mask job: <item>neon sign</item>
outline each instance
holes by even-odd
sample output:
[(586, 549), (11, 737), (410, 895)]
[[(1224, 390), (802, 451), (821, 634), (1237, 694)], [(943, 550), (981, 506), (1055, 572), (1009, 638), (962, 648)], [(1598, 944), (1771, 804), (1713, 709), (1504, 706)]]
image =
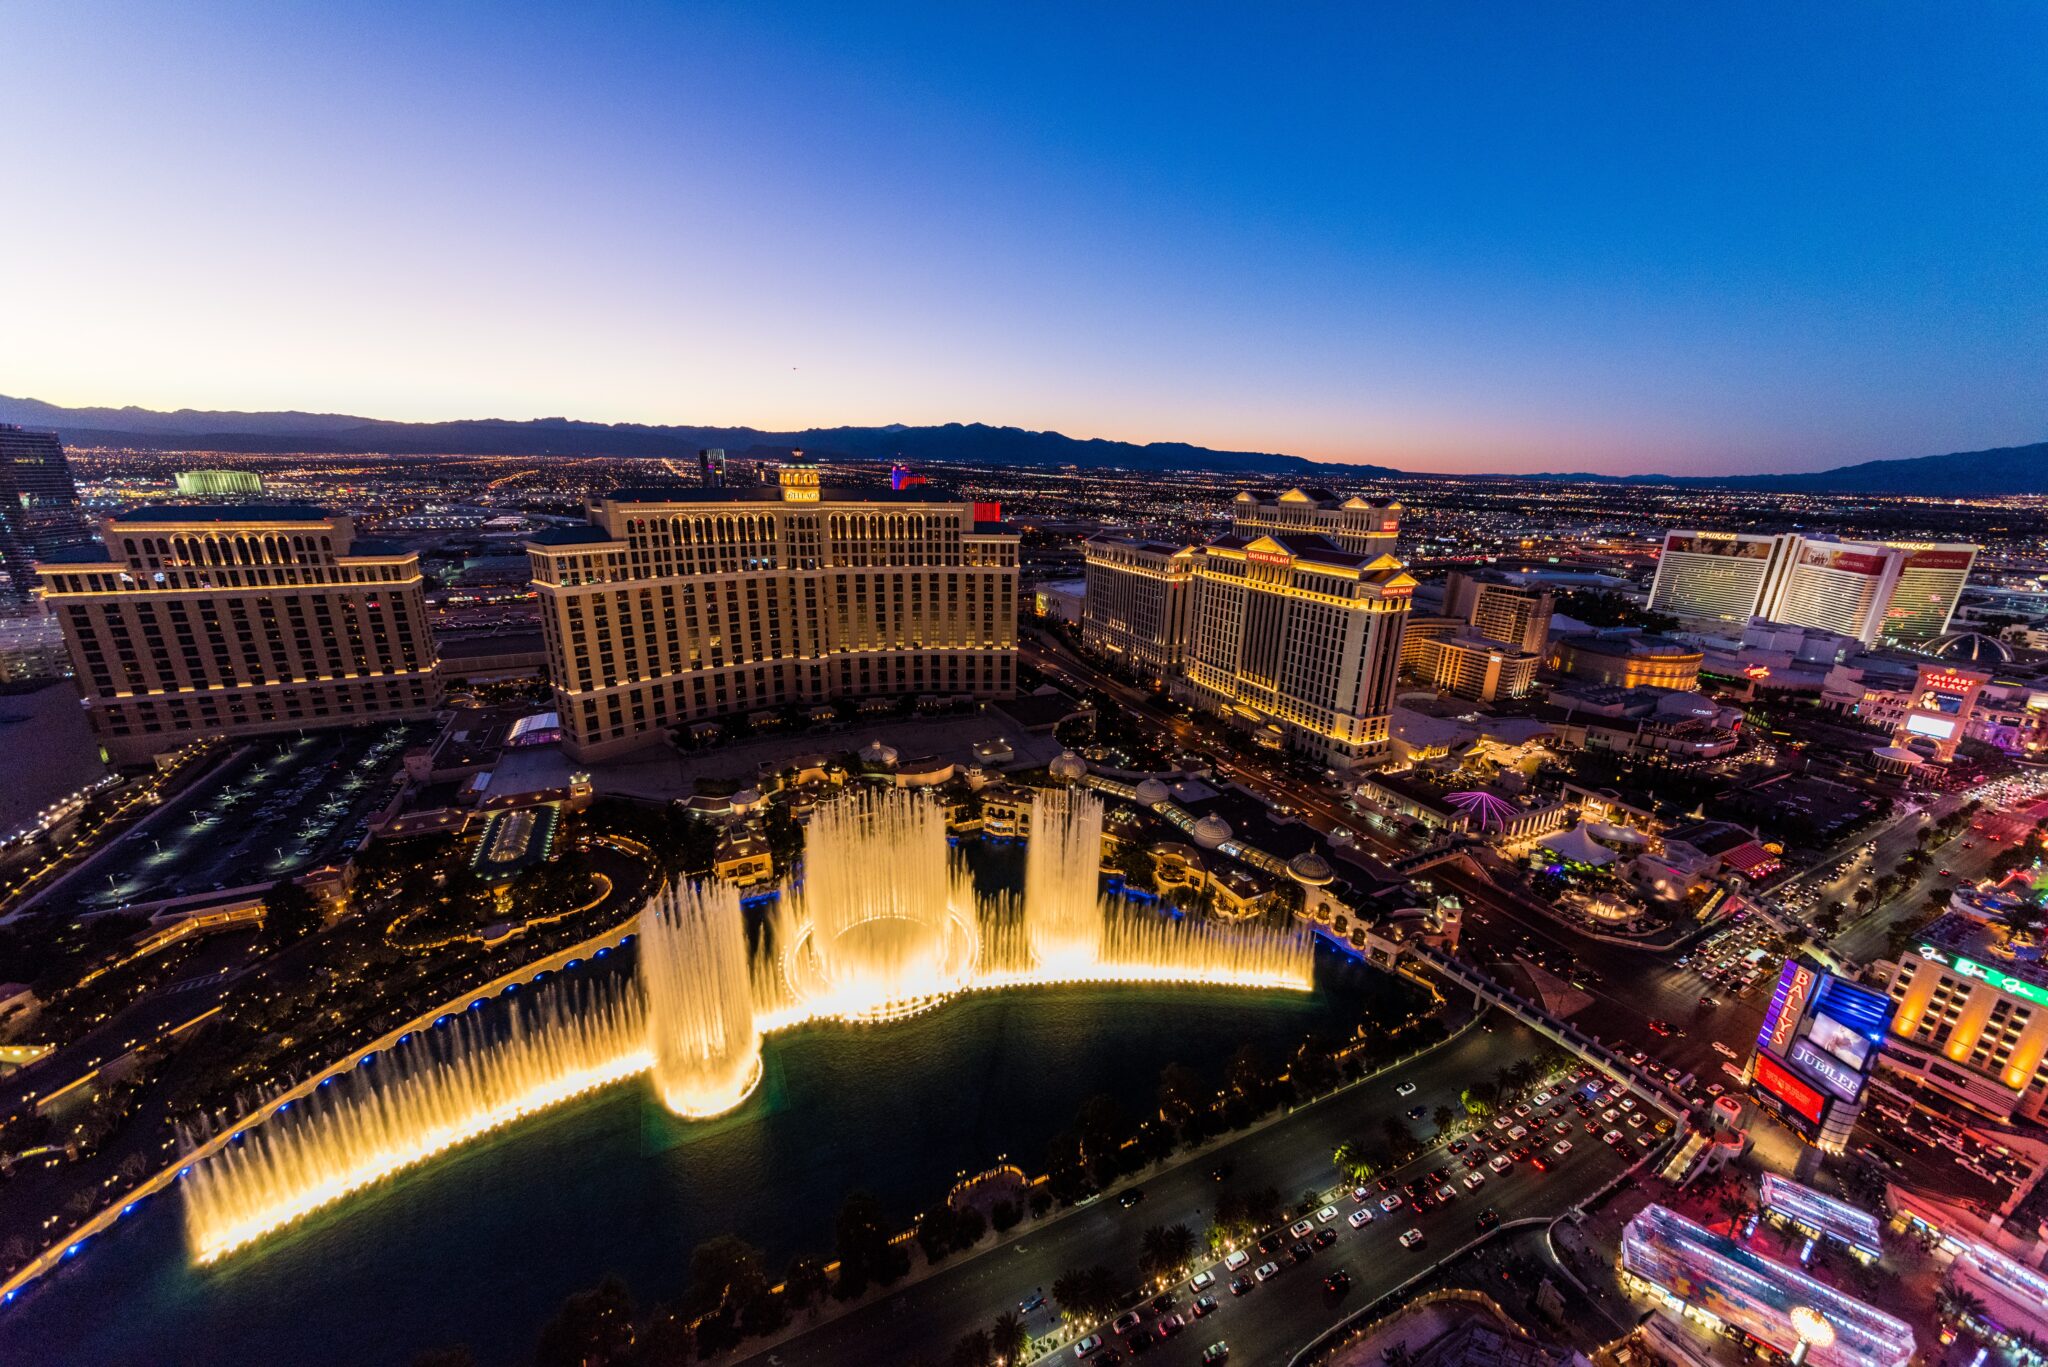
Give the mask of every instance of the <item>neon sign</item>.
[(1979, 680), (1951, 673), (1937, 673), (1928, 675), (1925, 680), (1927, 686), (1943, 692), (1955, 694), (1967, 694), (1979, 686)]
[(1959, 955), (1954, 955), (1928, 944), (1918, 946), (1918, 952), (1924, 960), (1948, 967), (1961, 976), (1979, 979), (2010, 994), (2038, 1004), (2048, 1005), (2048, 990)]
[(1843, 1100), (1853, 1102), (1861, 1093), (1864, 1075), (1816, 1048), (1805, 1038), (1794, 1041), (1788, 1057), (1790, 1062), (1796, 1065), (1809, 1077), (1817, 1081)]
[(1784, 964), (1758, 1038), (1759, 1046), (1781, 1055), (1795, 1033), (1817, 979), (1816, 972), (1788, 959)]
[(1293, 557), (1283, 552), (1272, 552), (1247, 550), (1245, 554), (1247, 559), (1254, 563), (1280, 567), (1289, 567), (1293, 562)]

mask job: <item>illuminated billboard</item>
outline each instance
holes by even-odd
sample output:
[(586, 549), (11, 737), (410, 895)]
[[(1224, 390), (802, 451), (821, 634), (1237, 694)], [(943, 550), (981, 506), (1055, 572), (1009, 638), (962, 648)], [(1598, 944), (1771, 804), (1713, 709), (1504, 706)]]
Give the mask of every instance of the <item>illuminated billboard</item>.
[(1665, 552), (1753, 560), (1768, 560), (1772, 550), (1772, 539), (1737, 540), (1730, 534), (1703, 533), (1693, 536), (1684, 536), (1673, 533), (1667, 536)]
[(1954, 736), (1957, 724), (1954, 720), (1920, 714), (1912, 714), (1906, 720), (1904, 728), (1907, 732), (1940, 740), (1947, 740)]
[(1821, 1092), (1798, 1077), (1771, 1055), (1760, 1052), (1755, 1059), (1755, 1084), (1767, 1097), (1776, 1101), (1807, 1123), (1796, 1127), (1809, 1132), (1818, 1131), (1827, 1101)]
[(1849, 1067), (1861, 1069), (1875, 1045), (1852, 1028), (1829, 1017), (1817, 1017), (1807, 1038), (1815, 1046)]

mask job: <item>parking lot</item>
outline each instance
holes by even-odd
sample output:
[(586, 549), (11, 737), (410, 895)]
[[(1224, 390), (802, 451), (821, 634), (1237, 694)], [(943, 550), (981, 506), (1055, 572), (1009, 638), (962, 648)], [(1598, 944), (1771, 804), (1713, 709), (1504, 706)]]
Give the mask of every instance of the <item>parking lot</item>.
[(290, 734), (251, 742), (158, 817), (77, 878), (70, 894), (89, 910), (107, 910), (214, 890), (265, 884), (306, 871), (363, 838), (366, 819), (387, 796), (405, 750), (431, 733), (431, 723), (404, 723)]

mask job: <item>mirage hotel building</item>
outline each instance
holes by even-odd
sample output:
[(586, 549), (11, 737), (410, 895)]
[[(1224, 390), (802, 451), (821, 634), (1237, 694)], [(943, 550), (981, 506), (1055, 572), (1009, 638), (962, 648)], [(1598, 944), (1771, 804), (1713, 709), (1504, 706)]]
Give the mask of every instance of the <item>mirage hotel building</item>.
[(814, 466), (783, 467), (777, 484), (620, 490), (590, 505), (588, 526), (545, 531), (527, 542), (566, 749), (579, 759), (599, 760), (637, 749), (680, 724), (837, 698), (915, 694), (1007, 696), (1014, 690), (1019, 535), (1000, 523), (997, 505), (966, 501), (928, 486), (851, 490), (824, 487)]

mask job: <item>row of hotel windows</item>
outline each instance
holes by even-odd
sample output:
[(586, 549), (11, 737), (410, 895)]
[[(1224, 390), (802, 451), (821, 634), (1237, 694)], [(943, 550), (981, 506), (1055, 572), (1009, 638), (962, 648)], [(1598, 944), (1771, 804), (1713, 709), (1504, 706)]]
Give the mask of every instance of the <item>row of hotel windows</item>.
[(254, 567), (250, 568), (174, 567), (161, 570), (140, 579), (125, 573), (85, 572), (45, 572), (51, 592), (61, 594), (114, 594), (232, 588), (312, 588), (381, 583), (394, 584), (418, 580), (417, 565), (379, 563), (366, 565)]
[(224, 725), (243, 726), (381, 714), (428, 707), (432, 701), (430, 684), (423, 678), (406, 680), (321, 684), (233, 694), (125, 701), (92, 712), (98, 726), (113, 736), (216, 729)]
[[(1973, 1046), (1968, 1062), (1986, 1071), (2005, 1067), (2032, 1017), (2032, 1009), (2002, 997), (1995, 1001)], [(1927, 1005), (1911, 1034), (1914, 1040), (1936, 1050), (1944, 1049), (1958, 1024), (1974, 986), (1943, 974), (1938, 978)], [(1895, 1000), (1903, 999), (1913, 974), (1902, 974), (1892, 985), (1891, 992)]]
[(573, 732), (583, 741), (615, 739), (654, 728), (752, 709), (815, 700), (828, 696), (935, 691), (1006, 692), (1012, 687), (1014, 656), (1008, 651), (966, 651), (951, 653), (887, 652), (816, 662), (787, 661), (700, 672), (655, 680), (612, 692), (606, 698), (584, 698), (570, 710)]
[(422, 667), (423, 660), (406, 603), (343, 604), (339, 632), (327, 598), (313, 598), (310, 619), (298, 597), (287, 597), (281, 616), (273, 599), (203, 601), (195, 607), (200, 620), (196, 633), (189, 608), (182, 601), (153, 605), (150, 611), (130, 609), (144, 649), (136, 650), (128, 617), (119, 606), (71, 606), (66, 613), (83, 665), (103, 696), (117, 692), (108, 653), (117, 659), (129, 691), (141, 691), (151, 679), (172, 678), (178, 658), (167, 650), (166, 634), (174, 636), (191, 684), (235, 683), (237, 669), (230, 646), (230, 627), (244, 668), (254, 683), (278, 682), (308, 672), (359, 675), (399, 668), (409, 671)]
[(140, 560), (148, 569), (174, 565), (245, 566), (299, 563), (312, 554), (324, 559), (332, 557), (332, 541), (328, 535), (277, 534), (240, 535), (201, 537), (123, 537), (123, 550), (131, 561)]

